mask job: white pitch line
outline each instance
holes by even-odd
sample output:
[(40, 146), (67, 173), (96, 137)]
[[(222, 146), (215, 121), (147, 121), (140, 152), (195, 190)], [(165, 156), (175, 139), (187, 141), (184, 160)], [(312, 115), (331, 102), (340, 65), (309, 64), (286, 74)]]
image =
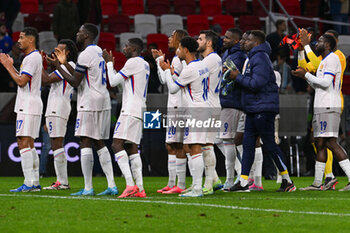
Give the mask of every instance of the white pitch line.
[(205, 203), (187, 202), (160, 201), (143, 199), (144, 200), (136, 199), (118, 199), (102, 198), (86, 197), (60, 196), (38, 195), (27, 195), (5, 194), (0, 194), (0, 197), (18, 197), (43, 198), (60, 199), (83, 200), (106, 201), (125, 202), (157, 204), (173, 205), (186, 206), (191, 206), (206, 207), (226, 209), (241, 210), (255, 211), (264, 212), (273, 212), (293, 214), (321, 215), (326, 216), (350, 217), (350, 213), (340, 213), (328, 212), (306, 211), (296, 211), (292, 210), (274, 209), (254, 208), (237, 206), (221, 205)]

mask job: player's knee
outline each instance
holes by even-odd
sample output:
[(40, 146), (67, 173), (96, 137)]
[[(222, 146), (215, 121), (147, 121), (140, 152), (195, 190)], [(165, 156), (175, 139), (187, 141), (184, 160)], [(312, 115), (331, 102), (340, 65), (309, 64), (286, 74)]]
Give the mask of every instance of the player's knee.
[(121, 142), (117, 141), (114, 140), (111, 147), (112, 147), (113, 152), (116, 153), (120, 152), (120, 151), (124, 150), (123, 144)]
[(176, 152), (176, 151), (175, 147), (171, 144), (166, 144), (166, 148), (168, 152), (168, 154), (175, 154)]
[(54, 151), (63, 147), (63, 139), (57, 138), (53, 139), (51, 139), (51, 146), (53, 151)]

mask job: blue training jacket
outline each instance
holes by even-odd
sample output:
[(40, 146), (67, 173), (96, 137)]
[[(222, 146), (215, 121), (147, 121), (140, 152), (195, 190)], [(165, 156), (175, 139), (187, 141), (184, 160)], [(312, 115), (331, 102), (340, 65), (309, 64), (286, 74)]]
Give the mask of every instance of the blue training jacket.
[[(227, 84), (227, 81), (222, 80), (222, 82), (220, 92), (220, 99), (221, 107), (224, 108), (233, 108), (237, 109), (242, 110), (241, 101), (241, 88), (239, 85), (235, 85), (235, 88), (229, 92), (226, 96), (222, 95), (222, 91), (223, 87)], [(242, 69), (247, 56), (246, 55), (240, 48), (240, 44), (238, 43), (232, 47), (231, 48), (226, 50), (222, 56), (222, 62), (225, 62), (226, 59), (229, 58), (234, 62), (240, 72), (242, 72)]]
[(272, 64), (270, 60), (269, 55), (271, 51), (271, 48), (267, 41), (264, 43), (259, 45), (250, 50), (248, 54), (249, 61), (246, 68), (244, 75), (239, 74), (236, 79), (236, 83), (239, 83), (242, 87), (242, 97), (241, 101), (244, 112), (249, 113), (270, 112), (279, 113), (279, 97), (278, 88)]

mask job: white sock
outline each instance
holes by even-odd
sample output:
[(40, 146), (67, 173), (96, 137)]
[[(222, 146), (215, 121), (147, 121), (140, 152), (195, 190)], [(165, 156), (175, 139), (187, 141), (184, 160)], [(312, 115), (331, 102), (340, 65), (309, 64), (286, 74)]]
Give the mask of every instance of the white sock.
[(186, 158), (176, 158), (176, 171), (178, 180), (178, 184), (177, 186), (182, 189), (185, 189), (186, 187)]
[(234, 168), (237, 174), (235, 175), (239, 178), (241, 174), (241, 167), (242, 169), (241, 165), (242, 166), (240, 161), (239, 160), (237, 156), (236, 156)]
[(138, 187), (140, 192), (144, 190), (143, 184), (142, 167), (142, 163), (140, 155), (138, 153), (136, 154), (130, 155), (129, 158), (131, 170), (137, 186)]
[(234, 177), (235, 173), (234, 169), (235, 165), (235, 160), (237, 156), (237, 153), (235, 144), (233, 144), (233, 140), (224, 140), (224, 146), (225, 154), (224, 152), (225, 159), (226, 177), (226, 182), (233, 184)]
[(248, 179), (243, 179), (245, 178), (240, 177), (240, 179), (239, 179), (241, 183), (241, 186), (244, 187), (249, 184), (247, 183), (249, 182)]
[(168, 185), (171, 189), (174, 185), (175, 187), (176, 179), (176, 155), (173, 155), (169, 154), (168, 157), (168, 170), (169, 176)]
[(188, 161), (187, 161), (190, 173), (191, 176), (193, 176), (192, 173), (192, 163), (191, 165), (192, 159), (192, 155), (191, 157), (190, 153), (186, 153), (186, 154)]
[(56, 149), (58, 150), (53, 151), (54, 157), (54, 166), (57, 177), (57, 179), (60, 183), (64, 185), (68, 185), (67, 163), (67, 160), (64, 149), (62, 148)]
[(88, 191), (89, 190), (93, 188), (92, 179), (93, 166), (94, 162), (93, 153), (92, 148), (82, 148), (81, 151), (81, 162), (82, 174), (83, 172), (85, 186), (84, 189)]
[(254, 181), (255, 185), (260, 186), (258, 187), (262, 186), (262, 172), (263, 156), (262, 149), (261, 147), (257, 147), (255, 150), (255, 162), (254, 160), (255, 166)]
[(342, 168), (348, 178), (348, 179), (350, 183), (350, 163), (349, 159), (347, 159), (340, 161), (339, 164), (341, 168)]
[(216, 138), (215, 143), (223, 155), (225, 155), (225, 148), (223, 139)]
[(117, 185), (115, 185), (113, 169), (112, 160), (109, 152), (106, 146), (97, 151), (97, 153), (99, 157), (100, 164), (105, 175), (108, 183), (108, 187), (111, 188), (115, 187)]
[(202, 189), (202, 180), (203, 176), (204, 164), (203, 160), (202, 153), (198, 153), (200, 154), (192, 155), (192, 159), (191, 163), (192, 171), (193, 185), (193, 189), (200, 190)]
[(119, 166), (119, 167), (123, 174), (126, 181), (126, 185), (129, 186), (134, 186), (135, 184), (131, 173), (128, 156), (125, 150), (124, 150), (115, 154), (115, 157)]
[(331, 178), (335, 178), (334, 174), (333, 173), (329, 173), (325, 175), (326, 178), (330, 177)]
[(323, 176), (326, 164), (327, 163), (316, 161), (315, 166), (315, 176), (314, 180), (313, 185), (318, 186), (320, 186), (322, 184)]
[(239, 154), (240, 154), (241, 159), (243, 155), (243, 145), (239, 145), (235, 147), (237, 148)]
[(30, 187), (34, 184), (32, 183), (33, 169), (33, 156), (31, 148), (25, 148), (20, 150), (21, 160), (21, 164), (24, 177), (24, 184), (29, 187)]
[(35, 148), (32, 148), (31, 151), (32, 151), (33, 161), (33, 172), (32, 170), (33, 174), (32, 177), (33, 181), (33, 185), (38, 186), (40, 184), (39, 181), (39, 176), (40, 178), (39, 171), (39, 157)]
[(206, 146), (202, 147), (202, 154), (204, 163), (205, 173), (205, 180), (204, 187), (208, 189), (212, 189), (213, 187), (213, 185), (215, 173), (216, 159), (213, 146)]

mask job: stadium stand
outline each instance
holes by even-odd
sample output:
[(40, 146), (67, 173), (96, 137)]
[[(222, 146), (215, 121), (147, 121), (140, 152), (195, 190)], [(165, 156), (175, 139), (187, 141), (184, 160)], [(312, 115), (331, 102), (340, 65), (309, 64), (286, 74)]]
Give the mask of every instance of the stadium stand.
[(158, 49), (161, 49), (163, 53), (168, 53), (168, 36), (164, 34), (148, 34), (147, 37), (147, 46), (148, 48), (149, 44), (155, 43), (156, 45), (157, 43)]
[(239, 17), (239, 26), (242, 31), (244, 31), (258, 29), (260, 30), (261, 28), (261, 23), (259, 17), (260, 16), (250, 15), (244, 15)]
[[(258, 1), (259, 0), (253, 0), (252, 3), (253, 15), (262, 17), (266, 17), (267, 15), (263, 8)], [(263, 4), (265, 5), (266, 9), (269, 9), (268, 4), (269, 6), (269, 0), (262, 0)]]
[(144, 12), (144, 5), (143, 0), (122, 0), (122, 13), (131, 16), (133, 16), (137, 14), (143, 14)]
[(200, 14), (203, 15), (211, 16), (218, 15), (222, 14), (221, 0), (200, 0)]
[(120, 51), (122, 51), (124, 47), (128, 40), (128, 39), (133, 38), (138, 38), (142, 39), (142, 35), (138, 33), (128, 32), (124, 32), (126, 33), (121, 33), (120, 36)]
[(167, 15), (162, 15), (160, 18), (160, 32), (163, 34), (167, 34), (165, 35), (170, 36), (174, 30), (179, 29), (184, 29), (182, 17), (180, 15), (170, 14), (165, 14)]
[(102, 14), (104, 15), (117, 14), (118, 12), (118, 2), (115, 0), (100, 0), (101, 4)]
[(175, 1), (173, 2), (174, 6), (174, 13), (179, 15), (184, 16), (196, 14), (196, 4), (195, 0), (188, 0), (184, 1)]
[(98, 45), (103, 49), (107, 49), (109, 52), (109, 50), (114, 51), (116, 48), (116, 42), (115, 35), (113, 33), (107, 32), (100, 32), (99, 40), (98, 41)]
[(221, 26), (222, 30), (222, 34), (224, 34), (227, 30), (227, 29), (235, 27), (235, 23), (234, 18), (230, 15), (217, 15), (213, 17), (212, 25), (219, 24)]
[(153, 33), (157, 33), (157, 21), (155, 16), (151, 14), (136, 14), (134, 19), (134, 23), (135, 33), (140, 33), (144, 39), (147, 35), (148, 34)]
[(44, 12), (52, 13), (53, 12), (55, 7), (58, 3), (61, 0), (41, 0), (43, 5), (43, 8)]
[(201, 30), (205, 30), (209, 29), (209, 24), (208, 17), (204, 15), (188, 15), (187, 18), (187, 30), (190, 35), (193, 36), (199, 35), (199, 33)]
[(130, 30), (130, 20), (129, 16), (121, 14), (111, 14), (113, 15), (109, 15), (107, 21), (106, 19), (107, 28), (108, 28), (107, 32), (111, 32), (117, 34), (119, 34), (125, 32), (129, 32)]
[[(301, 14), (301, 10), (299, 0), (280, 0), (281, 3), (288, 13), (288, 14), (293, 15), (300, 16)], [(283, 13), (281, 9), (279, 11)]]
[(164, 14), (169, 14), (170, 12), (170, 1), (168, 0), (149, 0), (147, 1), (148, 13), (150, 14), (157, 15), (155, 16), (160, 16)]
[(36, 27), (35, 28), (39, 31), (37, 32), (46, 31), (50, 31), (51, 29), (51, 19), (49, 13), (42, 12), (39, 12), (35, 13), (29, 13), (28, 17), (25, 17), (24, 20), (26, 26)]
[(240, 15), (247, 14), (248, 12), (247, 2), (245, 0), (244, 2), (239, 0), (226, 0), (225, 3), (226, 14), (230, 14), (236, 17)]
[(115, 59), (114, 67), (117, 71), (121, 70), (127, 60), (125, 56), (122, 52), (113, 51), (112, 53)]
[(25, 13), (34, 13), (39, 12), (39, 1), (37, 0), (20, 0), (21, 6), (20, 12)]
[(44, 51), (47, 54), (51, 54), (54, 50), (54, 49), (57, 45), (57, 40), (56, 40), (52, 31), (41, 31), (43, 32), (39, 32), (39, 49)]

